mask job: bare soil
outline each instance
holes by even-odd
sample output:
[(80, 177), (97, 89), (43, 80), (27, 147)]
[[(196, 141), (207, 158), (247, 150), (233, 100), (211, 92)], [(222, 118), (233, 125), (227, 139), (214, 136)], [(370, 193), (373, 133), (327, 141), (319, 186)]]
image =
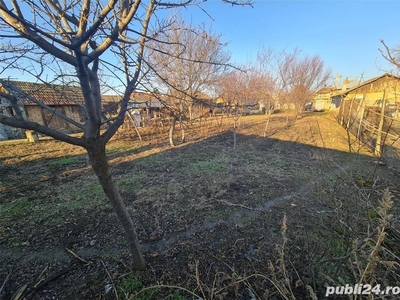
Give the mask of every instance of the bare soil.
[[(148, 267), (145, 272), (138, 273), (132, 270), (127, 249), (120, 226), (91, 169), (83, 149), (53, 140), (42, 140), (38, 143), (17, 142), (0, 144), (0, 299), (112, 299), (283, 299), (284, 291), (277, 289), (273, 276), (282, 282), (288, 277), (290, 290), (299, 299), (309, 299), (308, 284), (322, 300), (326, 284), (339, 283), (341, 278), (355, 284), (354, 272), (344, 267), (345, 261), (335, 259), (348, 254), (356, 236), (364, 239), (373, 228), (370, 211), (378, 202), (385, 188), (389, 188), (394, 198), (393, 214), (398, 217), (400, 194), (399, 186), (400, 170), (393, 164), (379, 165), (371, 153), (351, 139), (330, 113), (311, 113), (287, 125), (285, 114), (272, 116), (267, 136), (263, 138), (266, 116), (242, 116), (237, 132), (238, 144), (233, 150), (233, 118), (216, 119), (189, 125), (186, 134), (188, 141), (174, 148), (168, 146), (166, 129), (142, 129), (143, 141), (139, 141), (134, 132), (120, 134), (106, 146), (114, 177), (136, 226)], [(395, 272), (384, 277), (386, 285), (399, 285), (399, 277)], [(398, 239), (389, 248), (396, 255), (400, 255)], [(392, 230), (397, 233), (399, 223), (394, 222)], [(285, 217), (287, 221), (282, 230)]]

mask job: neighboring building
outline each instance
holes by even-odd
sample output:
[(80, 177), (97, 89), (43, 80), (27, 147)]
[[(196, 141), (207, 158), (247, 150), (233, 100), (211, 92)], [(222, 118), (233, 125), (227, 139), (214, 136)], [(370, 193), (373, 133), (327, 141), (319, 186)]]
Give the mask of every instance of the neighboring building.
[[(214, 108), (214, 114), (231, 113), (240, 113), (244, 115), (261, 114), (265, 114), (267, 110), (266, 105), (264, 101), (251, 100), (244, 102), (246, 103), (240, 102), (233, 102), (235, 101), (230, 102), (225, 100), (223, 95), (218, 97), (215, 101)], [(272, 109), (277, 109), (277, 105), (269, 104)], [(268, 103), (270, 102), (265, 102)]]
[(348, 100), (356, 99), (358, 100), (362, 100), (365, 106), (374, 106), (379, 107), (385, 97), (386, 103), (395, 104), (400, 102), (400, 78), (396, 76), (387, 73), (381, 76), (373, 78), (367, 81), (361, 83), (357, 86), (342, 93), (343, 99)]
[(134, 92), (131, 96), (127, 106), (129, 114), (137, 127), (144, 126), (146, 122), (150, 121), (151, 119), (160, 118), (161, 116), (162, 109), (164, 106), (160, 99), (159, 99), (154, 95), (150, 93)]
[(148, 107), (151, 108), (161, 108), (162, 104), (160, 100), (154, 95), (150, 93), (137, 92), (133, 92), (131, 95), (129, 102), (129, 106), (132, 107), (144, 108)]
[(130, 99), (128, 103), (128, 109), (134, 109), (138, 110), (141, 114), (151, 117), (149, 118), (153, 118), (155, 114), (158, 114), (163, 106), (163, 105), (160, 100), (156, 96), (149, 93), (134, 92), (133, 94), (132, 92)]
[(158, 94), (139, 92), (133, 92), (128, 103), (128, 109), (135, 112), (135, 117), (139, 114), (145, 119), (149, 120), (161, 116), (166, 117), (170, 117), (170, 112), (176, 108), (180, 107), (180, 102), (182, 102), (184, 107), (188, 109), (189, 114), (187, 117), (194, 119), (200, 117), (210, 110), (210, 107), (213, 107), (212, 100), (208, 95), (198, 92), (191, 101), (186, 102), (175, 97), (163, 94)]
[(118, 95), (103, 95), (101, 96), (102, 102), (103, 112), (105, 113), (106, 117), (112, 117), (112, 116), (117, 114), (118, 112), (119, 103), (122, 99), (122, 96)]
[(312, 110), (316, 110), (320, 111), (327, 110), (335, 110), (339, 108), (341, 100), (341, 97), (337, 98), (337, 96), (341, 94), (343, 90), (332, 87), (326, 87), (322, 88), (316, 92), (313, 98), (313, 102), (308, 104), (312, 104)]
[[(137, 127), (144, 126), (145, 122), (155, 118), (159, 118), (165, 110), (166, 100), (165, 101), (166, 95), (161, 95), (159, 96), (155, 94), (143, 92), (133, 92), (131, 95), (127, 105), (128, 112), (133, 119)], [(119, 104), (123, 97), (122, 95), (102, 95), (102, 101), (103, 107), (106, 117), (118, 114), (120, 108)]]
[[(44, 84), (9, 80), (5, 79), (0, 79), (0, 92), (13, 95), (18, 99), (18, 104), (23, 116), (27, 120), (32, 121), (48, 127), (55, 130), (67, 132), (74, 132), (79, 131), (79, 128), (37, 104), (39, 102), (61, 113), (74, 121), (83, 122), (83, 106), (84, 102), (80, 88), (72, 85), (67, 86), (50, 84)], [(19, 129), (4, 125), (0, 125), (0, 133), (6, 135), (6, 138), (20, 138), (24, 137), (24, 131)], [(11, 105), (10, 101), (0, 96), (0, 113), (10, 116), (14, 116), (15, 112)]]
[(331, 109), (331, 98), (333, 91), (334, 93), (334, 88), (329, 87), (325, 87), (323, 88), (322, 88), (316, 92), (313, 98), (313, 106), (314, 110), (322, 111)]
[(332, 98), (332, 103), (335, 99), (339, 99), (343, 102), (350, 103), (355, 100), (357, 104), (361, 104), (365, 107), (381, 107), (383, 101), (384, 99), (390, 112), (388, 111), (392, 116), (397, 118), (399, 114), (398, 112), (400, 104), (400, 78), (396, 76), (387, 73), (363, 82), (352, 88), (344, 91)]
[(119, 103), (122, 99), (123, 97), (120, 95), (103, 95), (101, 96), (103, 104), (103, 105), (106, 104)]
[(363, 82), (359, 82), (353, 81), (349, 84), (345, 84), (342, 89), (334, 92), (331, 97), (331, 107), (338, 109), (343, 101), (350, 102), (354, 100), (358, 102), (362, 101), (363, 106), (368, 107), (380, 107), (383, 99), (385, 98), (386, 104), (392, 107), (398, 107), (400, 104), (400, 78), (396, 76), (387, 73)]
[(196, 119), (204, 116), (208, 116), (212, 110), (215, 106), (214, 101), (214, 99), (205, 93), (201, 92), (197, 92), (194, 97), (189, 113), (189, 118), (194, 119)]

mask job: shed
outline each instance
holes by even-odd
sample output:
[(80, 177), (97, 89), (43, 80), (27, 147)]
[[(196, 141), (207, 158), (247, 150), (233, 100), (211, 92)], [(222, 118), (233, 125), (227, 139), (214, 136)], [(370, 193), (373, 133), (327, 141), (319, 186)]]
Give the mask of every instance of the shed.
[[(61, 85), (16, 81), (5, 79), (0, 79), (0, 92), (13, 95), (18, 99), (18, 105), (22, 112), (23, 117), (28, 120), (35, 122), (48, 127), (52, 129), (67, 132), (74, 132), (79, 131), (79, 128), (56, 115), (52, 112), (38, 105), (38, 102), (42, 103), (69, 118), (79, 122), (83, 122), (83, 107), (84, 101), (80, 87), (73, 85)], [(15, 112), (11, 105), (10, 101), (5, 98), (0, 96), (0, 113), (10, 116), (14, 116)], [(6, 132), (8, 138), (22, 137), (22, 132), (12, 127), (3, 125), (3, 132)]]
[(156, 115), (159, 116), (161, 111), (164, 106), (160, 99), (151, 93), (134, 92), (131, 95), (130, 99), (128, 103), (128, 110), (137, 110), (144, 118), (146, 115), (146, 119), (154, 118)]
[(313, 101), (313, 106), (316, 111), (322, 111), (330, 109), (335, 108), (335, 104), (333, 107), (331, 97), (337, 93), (337, 89), (333, 87), (324, 87), (320, 89), (314, 94)]
[(356, 86), (352, 88), (342, 92), (343, 100), (362, 100), (365, 106), (372, 106), (379, 107), (384, 97), (388, 104), (395, 104), (400, 102), (400, 78), (396, 76), (386, 73), (386, 74), (376, 77), (361, 83)]

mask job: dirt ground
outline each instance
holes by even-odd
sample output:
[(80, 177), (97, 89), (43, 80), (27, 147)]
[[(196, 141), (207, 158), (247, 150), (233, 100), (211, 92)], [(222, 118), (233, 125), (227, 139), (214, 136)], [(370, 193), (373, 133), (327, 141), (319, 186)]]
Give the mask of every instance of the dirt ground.
[[(367, 270), (369, 245), (356, 243), (374, 237), (372, 233), (385, 219), (377, 207), (386, 187), (393, 195), (392, 221), (384, 225), (390, 239), (384, 244), (388, 252), (379, 255), (382, 261), (393, 262), (400, 256), (399, 229), (400, 171), (395, 164), (379, 164), (369, 151), (350, 138), (330, 113), (311, 113), (287, 125), (285, 114), (272, 115), (266, 137), (263, 136), (267, 116), (245, 116), (238, 121), (237, 146), (233, 149), (233, 118), (216, 119), (188, 126), (186, 143), (170, 149), (165, 130), (147, 132), (142, 128), (143, 141), (139, 141), (134, 132), (120, 134), (108, 144), (107, 149), (115, 180), (136, 226), (148, 268), (143, 272), (132, 271), (126, 245), (121, 228), (91, 169), (83, 149), (53, 140), (42, 140), (38, 143), (17, 142), (0, 144), (0, 299), (312, 299), (313, 292), (320, 299), (324, 299), (325, 285), (355, 284), (363, 270)], [(377, 261), (375, 271), (369, 275), (383, 285), (400, 286), (399, 269), (381, 267)], [(353, 269), (356, 260), (358, 268)]]

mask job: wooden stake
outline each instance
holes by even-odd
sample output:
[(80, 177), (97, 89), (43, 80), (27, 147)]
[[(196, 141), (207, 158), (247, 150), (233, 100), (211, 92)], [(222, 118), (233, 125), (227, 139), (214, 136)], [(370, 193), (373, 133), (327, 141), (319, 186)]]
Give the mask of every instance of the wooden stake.
[(375, 149), (375, 155), (380, 158), (382, 155), (382, 151), (383, 145), (381, 145), (382, 139), (382, 131), (384, 123), (385, 114), (386, 98), (386, 88), (383, 93), (383, 98), (382, 103), (380, 120), (377, 131), (377, 135)]

